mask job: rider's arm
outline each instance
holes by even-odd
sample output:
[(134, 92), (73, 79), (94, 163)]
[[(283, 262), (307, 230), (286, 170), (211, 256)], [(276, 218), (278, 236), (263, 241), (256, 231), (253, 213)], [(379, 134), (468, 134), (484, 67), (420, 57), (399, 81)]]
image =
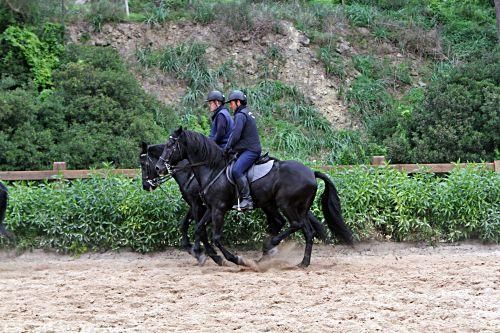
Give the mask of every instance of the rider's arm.
[(219, 114), (217, 117), (217, 126), (214, 138), (213, 139), (218, 145), (222, 140), (223, 139), (226, 132), (227, 124), (227, 122), (225, 118), (222, 114)]
[(232, 132), (228, 142), (225, 147), (225, 151), (226, 150), (230, 149), (235, 146), (238, 141), (240, 140), (241, 134), (245, 125), (246, 121), (246, 117), (245, 115), (241, 113), (237, 113), (235, 116), (235, 121), (234, 128)]

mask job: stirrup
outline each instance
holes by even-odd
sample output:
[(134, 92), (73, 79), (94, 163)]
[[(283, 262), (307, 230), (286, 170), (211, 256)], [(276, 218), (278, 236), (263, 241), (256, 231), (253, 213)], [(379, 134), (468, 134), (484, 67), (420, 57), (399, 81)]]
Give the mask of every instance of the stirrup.
[(238, 197), (237, 200), (237, 204), (232, 207), (232, 209), (234, 209), (240, 212), (249, 210), (253, 210), (254, 206), (253, 207), (253, 203), (251, 200), (247, 200), (247, 204), (245, 207), (241, 207), (241, 203)]

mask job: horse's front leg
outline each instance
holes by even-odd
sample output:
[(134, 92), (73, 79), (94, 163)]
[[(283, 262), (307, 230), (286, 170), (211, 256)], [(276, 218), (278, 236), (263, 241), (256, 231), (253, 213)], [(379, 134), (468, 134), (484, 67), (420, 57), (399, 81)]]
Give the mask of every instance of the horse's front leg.
[(193, 209), (190, 205), (190, 207), (183, 219), (182, 219), (180, 223), (181, 241), (181, 245), (180, 243), (181, 248), (189, 252), (191, 251), (192, 247), (192, 245), (189, 240), (188, 233), (188, 229), (190, 224), (193, 219), (193, 213), (192, 211)]
[(194, 244), (192, 250), (193, 255), (197, 258), (199, 265), (203, 265), (206, 259), (206, 257), (203, 252), (201, 248), (200, 242), (203, 237), (203, 232), (205, 232), (205, 226), (208, 221), (210, 221), (211, 215), (211, 210), (207, 209), (204, 214), (202, 218), (197, 222), (194, 233)]
[(249, 261), (240, 256), (237, 256), (228, 251), (221, 243), (222, 231), (224, 223), (224, 219), (225, 211), (218, 209), (213, 208), (212, 211), (213, 235), (213, 242), (220, 250), (224, 256), (226, 260), (238, 265), (251, 266), (255, 266)]

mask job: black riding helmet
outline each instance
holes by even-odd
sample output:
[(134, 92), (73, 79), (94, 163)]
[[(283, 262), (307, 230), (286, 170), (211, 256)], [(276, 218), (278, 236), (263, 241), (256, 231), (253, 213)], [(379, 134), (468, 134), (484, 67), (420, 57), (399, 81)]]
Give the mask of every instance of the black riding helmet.
[(223, 104), (224, 104), (225, 100), (225, 96), (219, 91), (218, 90), (214, 90), (209, 93), (205, 102), (214, 101), (214, 100), (219, 101)]
[(239, 100), (243, 103), (246, 103), (247, 99), (246, 95), (240, 90), (235, 90), (231, 92), (228, 98), (228, 102), (235, 100)]

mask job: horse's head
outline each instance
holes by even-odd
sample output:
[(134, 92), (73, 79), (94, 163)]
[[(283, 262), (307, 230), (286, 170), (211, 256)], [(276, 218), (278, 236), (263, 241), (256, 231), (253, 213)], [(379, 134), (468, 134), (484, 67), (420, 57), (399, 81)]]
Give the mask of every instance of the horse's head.
[(180, 128), (174, 131), (170, 136), (164, 147), (163, 151), (156, 164), (155, 169), (160, 176), (166, 172), (170, 172), (171, 168), (187, 157), (183, 148), (183, 144), (184, 132), (181, 126)]
[(142, 183), (143, 189), (149, 191), (155, 190), (161, 183), (158, 181), (160, 177), (158, 173), (155, 168), (159, 156), (163, 150), (164, 145), (149, 145), (143, 141), (141, 144), (141, 151), (139, 159), (141, 167)]

